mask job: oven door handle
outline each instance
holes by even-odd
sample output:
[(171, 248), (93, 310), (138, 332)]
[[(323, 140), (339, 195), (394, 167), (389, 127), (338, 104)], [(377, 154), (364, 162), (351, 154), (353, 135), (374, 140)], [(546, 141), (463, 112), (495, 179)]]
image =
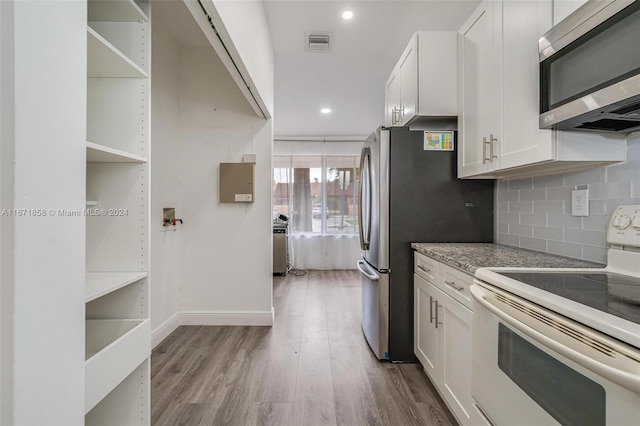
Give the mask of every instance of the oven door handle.
[[(575, 347), (579, 346), (579, 350), (561, 343), (529, 325), (524, 323), (505, 312), (493, 304), (489, 299), (490, 295), (480, 286), (475, 284), (470, 287), (472, 295), (476, 301), (506, 323), (515, 328), (525, 335), (579, 365), (609, 380), (637, 393), (640, 393), (640, 360), (624, 353), (606, 342), (602, 342), (600, 348), (607, 347), (610, 355), (603, 355), (603, 351), (593, 348), (600, 343), (596, 335), (590, 336), (593, 342), (591, 345), (570, 337)], [(509, 296), (503, 292), (499, 292), (501, 296), (511, 299), (544, 316), (548, 317), (553, 316), (539, 309), (530, 303)], [(567, 329), (575, 329), (577, 333), (584, 333), (571, 324), (565, 324)], [(541, 327), (554, 328), (541, 322)], [(600, 361), (610, 356), (609, 363)]]

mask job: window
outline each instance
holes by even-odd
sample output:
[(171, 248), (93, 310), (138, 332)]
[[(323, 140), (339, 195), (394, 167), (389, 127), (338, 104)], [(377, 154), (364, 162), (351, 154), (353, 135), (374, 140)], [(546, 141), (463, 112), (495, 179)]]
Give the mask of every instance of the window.
[[(332, 149), (331, 155), (296, 154), (290, 155), (279, 155), (276, 148), (273, 163), (273, 195), (274, 213), (283, 214), (289, 216), (289, 229), (292, 234), (350, 235), (358, 233), (357, 202), (357, 195), (359, 168), (359, 148), (362, 144), (357, 144), (357, 154), (335, 154), (336, 149)], [(308, 148), (309, 142), (296, 142)], [(354, 152), (353, 146), (348, 146), (350, 152)]]

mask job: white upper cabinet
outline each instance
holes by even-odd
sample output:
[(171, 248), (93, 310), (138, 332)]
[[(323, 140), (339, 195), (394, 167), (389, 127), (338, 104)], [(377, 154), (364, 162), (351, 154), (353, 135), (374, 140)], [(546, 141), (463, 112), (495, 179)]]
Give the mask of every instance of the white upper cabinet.
[(552, 26), (553, 6), (550, 0), (528, 1), (489, 1), (480, 5), (459, 31), (458, 50), (458, 82), (459, 86), (458, 109), (458, 176), (480, 178), (512, 178), (551, 173), (623, 161), (626, 157), (626, 141), (623, 135), (611, 134), (599, 134), (584, 132), (565, 132), (539, 129), (539, 77), (538, 38)]
[(458, 39), (459, 70), (458, 75), (458, 125), (465, 142), (461, 144), (459, 135), (458, 150), (459, 175), (466, 176), (491, 171), (491, 163), (487, 159), (487, 138), (499, 138), (497, 122), (499, 83), (501, 70), (500, 63), (499, 29), (493, 24), (499, 17), (494, 17), (494, 1), (485, 1), (478, 7), (461, 30)]
[(404, 126), (410, 123), (416, 116), (430, 116), (437, 117), (457, 115), (457, 85), (454, 71), (457, 67), (456, 38), (456, 32), (432, 31), (422, 31), (414, 34), (386, 82), (385, 88), (386, 126)]

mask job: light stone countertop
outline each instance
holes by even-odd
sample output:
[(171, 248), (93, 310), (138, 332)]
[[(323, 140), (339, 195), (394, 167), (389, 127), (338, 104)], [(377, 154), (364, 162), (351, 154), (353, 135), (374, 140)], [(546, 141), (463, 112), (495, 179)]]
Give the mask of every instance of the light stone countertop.
[(586, 261), (504, 245), (487, 243), (412, 243), (411, 247), (422, 254), (472, 275), (475, 274), (476, 269), (484, 267), (519, 267), (542, 268), (601, 268), (606, 266), (598, 263)]

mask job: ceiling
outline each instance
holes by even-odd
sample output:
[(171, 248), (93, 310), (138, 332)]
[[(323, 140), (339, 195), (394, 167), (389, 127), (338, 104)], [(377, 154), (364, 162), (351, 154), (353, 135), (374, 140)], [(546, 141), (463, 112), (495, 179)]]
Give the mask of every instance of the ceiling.
[[(321, 137), (366, 136), (384, 122), (384, 83), (413, 33), (418, 30), (458, 30), (480, 1), (462, 0), (383, 1), (367, 0), (352, 1), (284, 0), (264, 0), (266, 13), (275, 53), (275, 91), (274, 136), (279, 137)], [(330, 52), (325, 53), (305, 51), (305, 35), (309, 32), (327, 32), (331, 34)], [(344, 10), (353, 10), (354, 18), (347, 21), (340, 16)], [(332, 109), (330, 114), (320, 114), (320, 108)]]

